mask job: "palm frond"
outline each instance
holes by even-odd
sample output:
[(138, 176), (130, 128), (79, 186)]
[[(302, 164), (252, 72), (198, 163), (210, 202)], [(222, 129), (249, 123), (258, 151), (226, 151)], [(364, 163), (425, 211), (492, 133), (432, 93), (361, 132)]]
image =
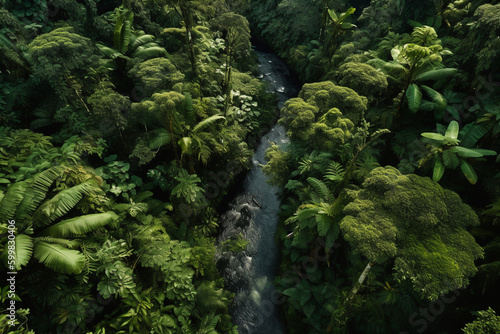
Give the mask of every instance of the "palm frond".
[(85, 256), (80, 251), (67, 249), (58, 244), (54, 244), (42, 241), (35, 244), (33, 256), (39, 260), (43, 264), (47, 267), (57, 272), (69, 274), (79, 274), (85, 266)]
[(0, 217), (5, 221), (13, 219), (15, 216), (16, 211), (19, 205), (23, 199), (25, 195), (26, 190), (28, 187), (27, 181), (22, 181), (13, 184), (9, 187), (0, 204)]
[(35, 212), (33, 216), (33, 224), (36, 226), (42, 226), (47, 225), (66, 214), (82, 199), (84, 195), (87, 195), (95, 191), (96, 187), (95, 183), (92, 181), (87, 181), (87, 182), (77, 185), (59, 192), (52, 198), (44, 202)]
[(324, 201), (328, 201), (330, 196), (330, 191), (327, 186), (324, 182), (313, 177), (308, 177), (307, 179), (308, 183), (312, 186), (317, 195)]
[(472, 124), (468, 124), (462, 129), (461, 134), (464, 133), (461, 137), (461, 146), (468, 148), (474, 147), (480, 139), (488, 133), (491, 129), (493, 125), (486, 123), (482, 123), (478, 124), (474, 123)]
[[(31, 237), (27, 235), (23, 234), (17, 234), (15, 240), (14, 246), (15, 266), (16, 271), (20, 270), (22, 266), (24, 266), (28, 263), (31, 258), (33, 250), (33, 241)], [(8, 257), (9, 250), (7, 246), (5, 246), (3, 251), (2, 258), (6, 268), (9, 260)]]
[(55, 166), (35, 175), (34, 179), (27, 190), (23, 199), (17, 208), (16, 215), (20, 221), (24, 221), (28, 220), (28, 217), (31, 217), (36, 209), (39, 205), (45, 198), (51, 186), (56, 179), (60, 177), (62, 172), (63, 172), (64, 168), (60, 166)]
[(134, 50), (140, 46), (141, 46), (148, 43), (154, 42), (155, 38), (155, 36), (149, 34), (145, 34), (134, 39), (134, 40), (130, 45), (130, 50)]
[(118, 220), (118, 215), (112, 211), (109, 211), (104, 213), (92, 214), (86, 215), (64, 220), (49, 227), (42, 231), (40, 235), (62, 238), (78, 235), (83, 235), (89, 232), (97, 229), (110, 223)]
[(429, 87), (425, 85), (421, 85), (421, 87), (438, 107), (440, 110), (445, 109), (447, 105), (447, 101), (445, 97), (440, 93)]
[(193, 132), (197, 133), (198, 132), (211, 125), (220, 119), (225, 119), (225, 117), (220, 115), (213, 115), (201, 121), (193, 128)]
[(48, 236), (43, 236), (41, 237), (36, 237), (37, 241), (42, 241), (54, 244), (57, 244), (69, 249), (76, 249), (80, 247), (82, 243), (79, 239), (72, 240), (61, 238), (56, 238)]

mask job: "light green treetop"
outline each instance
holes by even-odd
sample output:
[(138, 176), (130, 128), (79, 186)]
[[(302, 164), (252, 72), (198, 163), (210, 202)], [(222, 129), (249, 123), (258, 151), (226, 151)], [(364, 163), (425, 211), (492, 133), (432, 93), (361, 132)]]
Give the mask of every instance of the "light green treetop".
[(319, 108), (320, 113), (324, 113), (332, 108), (338, 108), (342, 114), (356, 124), (361, 120), (362, 116), (367, 109), (367, 98), (360, 95), (350, 88), (335, 85), (332, 81), (324, 81), (313, 83), (305, 84), (299, 94), (299, 97), (305, 101)]
[(129, 75), (146, 90), (146, 93), (150, 93), (161, 89), (168, 90), (172, 88), (175, 83), (182, 82), (184, 74), (180, 73), (171, 61), (165, 58), (153, 58), (137, 64), (129, 71)]
[(46, 77), (48, 78), (60, 76), (76, 69), (83, 69), (95, 63), (100, 58), (97, 54), (97, 50), (89, 39), (75, 33), (72, 27), (64, 27), (36, 37), (29, 46), (30, 56), (30, 61), (34, 66), (36, 71), (41, 72), (41, 77)]
[(456, 193), (442, 188), (430, 179), (412, 174), (403, 175), (393, 167), (375, 168), (363, 184), (363, 189), (350, 193), (355, 199), (344, 208), (345, 215), (340, 225), (346, 240), (365, 257), (372, 261), (381, 261), (394, 258), (394, 274), (397, 280), (409, 280), (416, 291), (426, 298), (434, 300), (441, 294), (467, 285), (469, 277), (473, 276), (477, 270), (473, 261), (483, 256), (483, 251), (466, 229), (479, 224), (478, 216), (468, 205), (464, 204)]

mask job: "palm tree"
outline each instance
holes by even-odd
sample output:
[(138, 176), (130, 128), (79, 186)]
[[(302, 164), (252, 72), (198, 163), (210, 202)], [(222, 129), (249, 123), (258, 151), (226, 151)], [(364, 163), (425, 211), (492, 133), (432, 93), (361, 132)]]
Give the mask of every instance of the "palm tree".
[[(54, 182), (65, 172), (63, 166), (56, 166), (39, 173), (30, 180), (21, 181), (10, 186), (5, 195), (0, 202), (0, 217), (9, 222), (15, 222), (15, 242), (4, 247), (2, 257), (7, 266), (13, 271), (21, 270), (34, 257), (48, 268), (58, 272), (70, 274), (79, 274), (86, 265), (86, 258), (78, 249), (81, 244), (81, 237), (85, 234), (117, 220), (118, 216), (113, 211), (79, 216), (62, 220), (59, 220), (66, 215), (81, 201), (84, 196), (99, 193), (100, 189), (95, 181), (91, 180), (60, 191), (52, 197), (45, 200)], [(74, 239), (66, 239), (69, 237), (78, 237)]]
[(196, 156), (198, 160), (203, 162), (203, 164), (207, 164), (211, 151), (207, 144), (207, 140), (213, 136), (212, 134), (203, 130), (215, 123), (217, 120), (224, 119), (225, 121), (225, 117), (218, 115), (214, 115), (205, 119), (204, 119), (194, 126), (186, 125), (184, 129), (184, 136), (178, 142), (178, 144), (181, 148), (181, 162), (184, 155), (186, 154), (189, 156), (190, 172), (195, 173), (194, 169), (193, 156)]

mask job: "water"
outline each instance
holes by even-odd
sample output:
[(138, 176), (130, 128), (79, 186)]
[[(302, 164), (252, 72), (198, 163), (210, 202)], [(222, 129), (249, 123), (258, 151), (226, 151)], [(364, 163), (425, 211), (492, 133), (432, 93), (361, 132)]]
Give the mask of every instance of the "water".
[[(264, 155), (271, 142), (281, 145), (289, 142), (283, 127), (279, 125), (275, 125), (268, 134), (263, 137), (252, 159), (253, 165), (244, 182), (244, 191), (233, 200), (230, 205), (231, 209), (222, 216), (222, 232), (219, 238), (219, 242), (233, 238), (241, 233), (249, 242), (245, 251), (237, 254), (218, 254), (218, 267), (223, 273), (228, 289), (236, 293), (232, 309), (233, 322), (238, 326), (240, 334), (281, 334), (285, 332), (280, 318), (279, 307), (272, 283), (276, 269), (278, 250), (274, 241), (275, 230), (277, 226), (280, 202), (279, 195), (281, 190), (268, 184), (266, 175), (262, 172), (260, 165), (266, 163)], [(284, 63), (272, 53), (257, 50), (260, 65), (261, 79), (269, 82), (271, 90), (277, 93), (278, 101), (278, 108), (282, 108), (285, 101), (290, 98), (296, 96), (298, 89)]]

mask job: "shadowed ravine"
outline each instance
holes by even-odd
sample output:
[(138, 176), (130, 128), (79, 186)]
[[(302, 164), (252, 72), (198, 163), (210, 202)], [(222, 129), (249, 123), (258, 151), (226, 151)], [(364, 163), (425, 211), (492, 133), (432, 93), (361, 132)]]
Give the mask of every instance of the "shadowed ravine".
[[(252, 159), (253, 165), (244, 182), (243, 191), (230, 204), (231, 209), (222, 215), (222, 232), (219, 237), (219, 243), (241, 234), (249, 241), (246, 251), (235, 254), (218, 254), (218, 267), (223, 273), (228, 288), (236, 294), (232, 309), (233, 321), (238, 325), (240, 334), (279, 334), (284, 332), (279, 313), (279, 307), (275, 301), (272, 283), (276, 269), (278, 250), (274, 241), (274, 236), (277, 225), (280, 202), (279, 195), (280, 189), (268, 184), (266, 175), (262, 172), (260, 165), (265, 163), (265, 152), (272, 142), (281, 145), (288, 142), (284, 128), (277, 124), (261, 140)], [(297, 94), (297, 86), (293, 83), (289, 71), (281, 60), (273, 54), (265, 52), (258, 51), (261, 74), (261, 79), (270, 82), (270, 87), (278, 96), (278, 108), (282, 108), (285, 101)]]

